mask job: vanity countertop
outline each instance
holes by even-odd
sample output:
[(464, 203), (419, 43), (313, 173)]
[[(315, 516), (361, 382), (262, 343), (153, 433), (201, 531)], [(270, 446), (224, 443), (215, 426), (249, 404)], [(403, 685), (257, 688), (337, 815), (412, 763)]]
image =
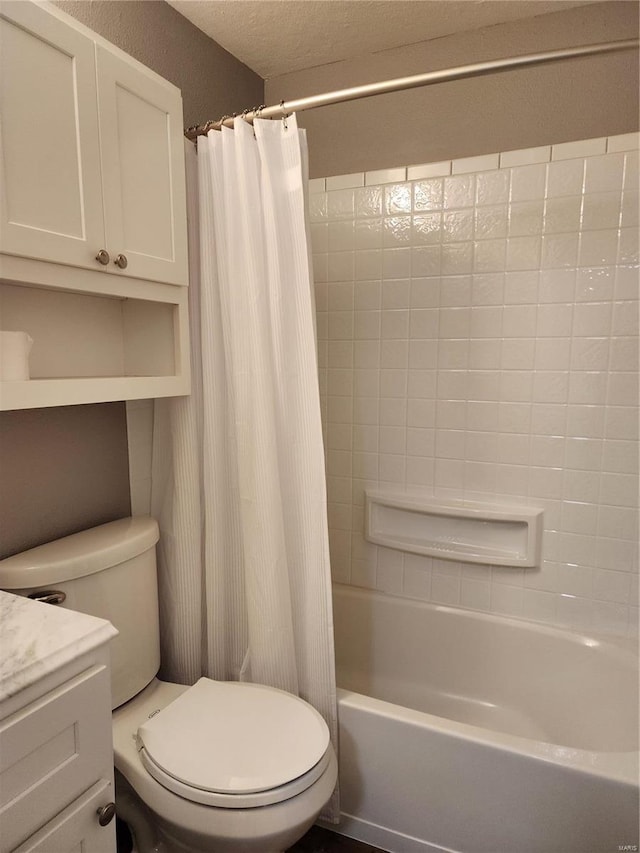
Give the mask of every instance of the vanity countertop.
[(114, 637), (118, 633), (109, 621), (53, 605), (34, 601), (22, 596), (0, 591), (0, 701), (10, 697), (67, 663)]

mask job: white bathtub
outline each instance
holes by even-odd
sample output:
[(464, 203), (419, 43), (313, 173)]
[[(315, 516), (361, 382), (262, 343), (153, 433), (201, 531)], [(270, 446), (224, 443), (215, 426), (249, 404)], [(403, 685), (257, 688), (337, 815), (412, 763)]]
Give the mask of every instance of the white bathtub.
[(638, 849), (638, 787), (638, 660), (633, 644), (609, 642), (524, 622), (419, 602), (338, 585), (334, 589), (340, 730), (341, 832), (395, 853), (449, 850), (464, 853), (606, 853)]

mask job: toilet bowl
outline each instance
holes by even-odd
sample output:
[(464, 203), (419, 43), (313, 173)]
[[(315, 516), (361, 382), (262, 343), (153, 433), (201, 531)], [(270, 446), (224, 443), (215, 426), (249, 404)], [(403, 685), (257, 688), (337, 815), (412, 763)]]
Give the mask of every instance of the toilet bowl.
[(111, 620), (119, 632), (112, 645), (113, 736), (117, 810), (132, 830), (136, 853), (280, 853), (296, 842), (309, 828), (331, 796), (337, 780), (337, 763), (325, 721), (312, 706), (292, 694), (262, 685), (201, 679), (193, 687), (161, 681), (156, 677), (159, 666), (159, 643), (155, 549), (158, 533), (157, 523), (151, 518), (127, 518), (76, 534), (3, 560), (0, 569), (1, 587), (27, 595), (41, 588), (56, 589), (66, 596), (63, 606)]
[[(143, 760), (138, 733), (148, 720), (160, 720), (163, 711), (191, 688), (154, 679), (142, 692), (113, 713), (114, 765), (153, 816), (155, 825), (143, 836), (132, 826), (139, 853), (151, 853), (164, 842), (166, 851), (221, 853), (273, 853), (285, 850), (306, 832), (332, 794), (337, 778), (337, 763), (333, 749), (329, 743), (321, 756), (317, 778), (297, 793), (283, 791), (287, 784), (260, 793), (278, 801), (269, 805), (243, 805), (233, 802), (218, 806), (206, 805), (172, 792), (148, 771)], [(195, 787), (187, 796), (199, 797), (207, 793)], [(145, 836), (153, 839), (152, 846), (145, 850)], [(242, 794), (225, 794), (229, 798), (243, 798)]]

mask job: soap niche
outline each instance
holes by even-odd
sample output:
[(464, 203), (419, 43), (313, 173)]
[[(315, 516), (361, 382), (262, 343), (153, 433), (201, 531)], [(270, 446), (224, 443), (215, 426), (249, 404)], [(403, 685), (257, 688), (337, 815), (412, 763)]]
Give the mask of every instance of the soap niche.
[[(34, 339), (29, 360), (30, 381), (1, 382), (0, 397), (3, 409), (22, 408), (83, 402), (162, 396), (181, 393), (186, 359), (181, 351), (181, 326), (178, 302), (90, 294), (2, 282), (0, 286), (0, 328), (5, 331), (25, 331)], [(171, 288), (180, 297), (183, 289)]]

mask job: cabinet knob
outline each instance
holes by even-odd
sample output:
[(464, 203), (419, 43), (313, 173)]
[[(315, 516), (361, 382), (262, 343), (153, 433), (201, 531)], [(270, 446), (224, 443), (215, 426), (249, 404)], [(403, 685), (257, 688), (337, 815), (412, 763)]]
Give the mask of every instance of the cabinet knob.
[(105, 265), (109, 264), (110, 257), (108, 252), (104, 249), (100, 249), (96, 255), (96, 259), (100, 264)]
[(114, 802), (111, 802), (97, 809), (98, 821), (101, 827), (107, 826), (112, 820), (116, 813), (116, 806)]
[(125, 269), (128, 264), (128, 260), (124, 254), (118, 254), (113, 263), (121, 269)]

